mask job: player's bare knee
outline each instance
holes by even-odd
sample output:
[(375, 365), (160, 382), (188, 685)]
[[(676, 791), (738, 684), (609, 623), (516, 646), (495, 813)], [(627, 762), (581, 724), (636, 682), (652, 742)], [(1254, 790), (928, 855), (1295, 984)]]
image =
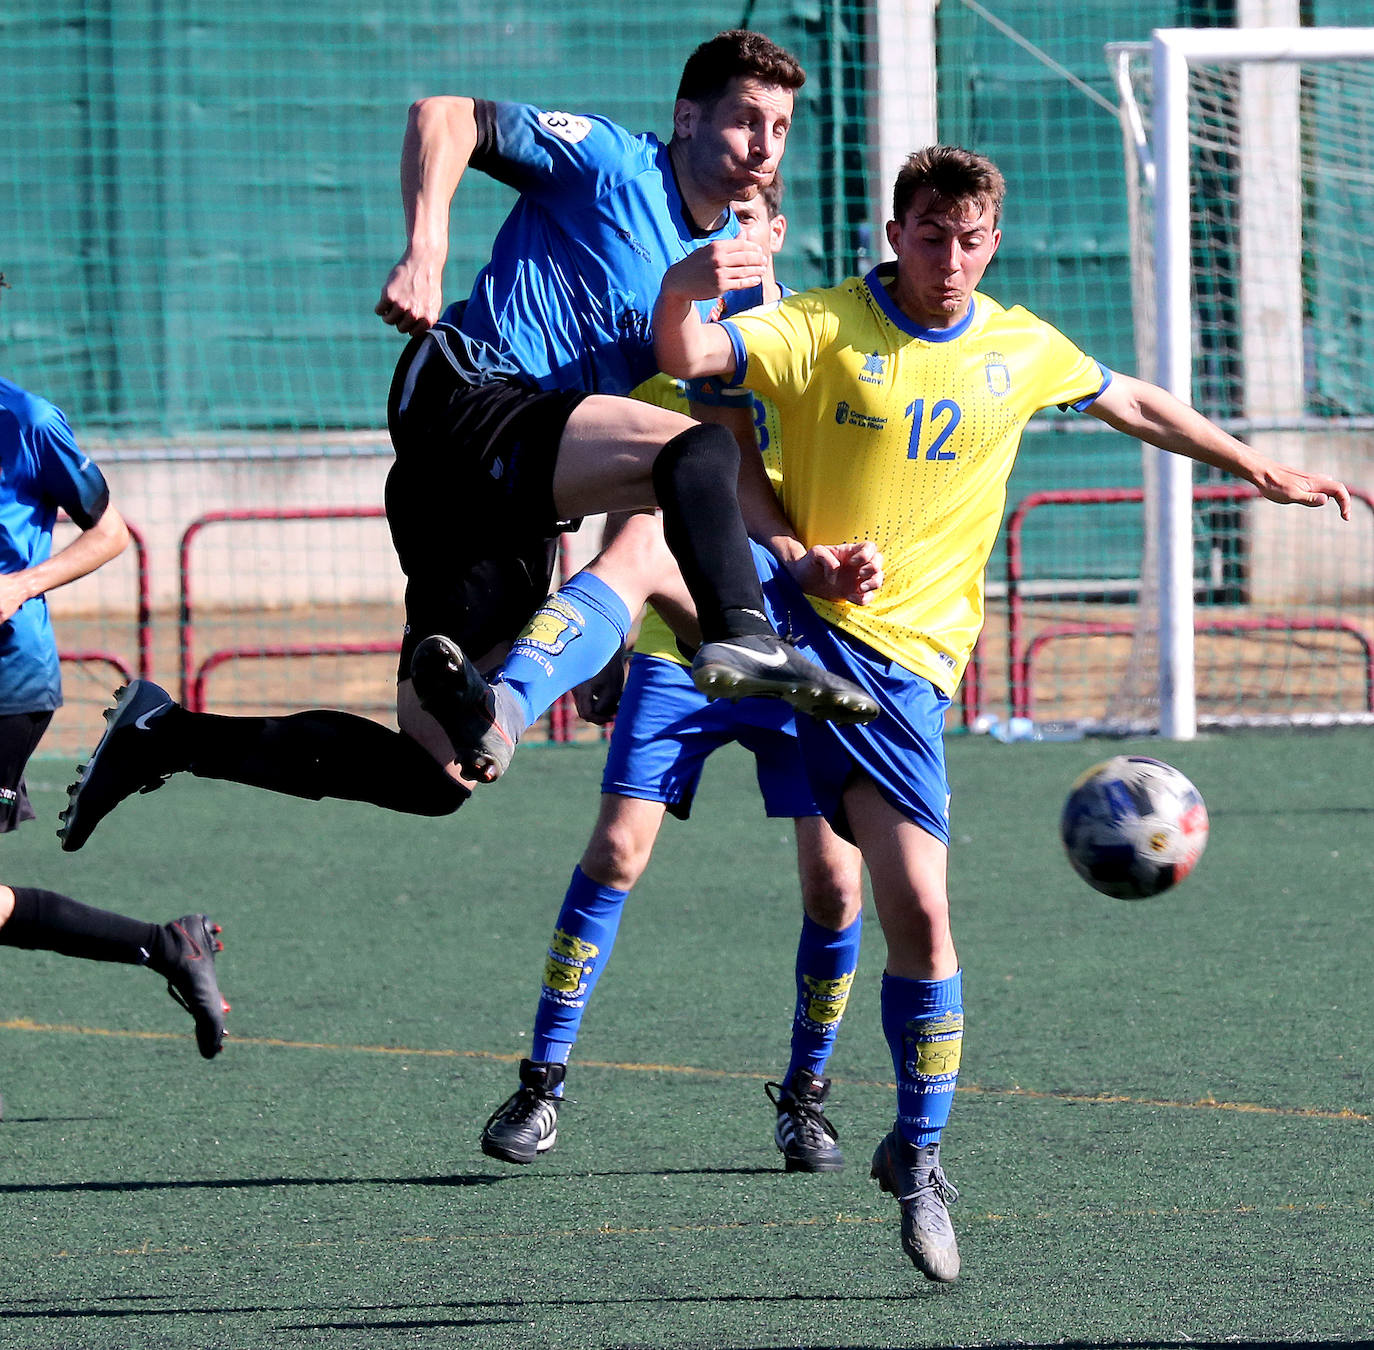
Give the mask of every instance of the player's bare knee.
[(621, 890), (632, 890), (647, 866), (652, 849), (652, 840), (646, 845), (636, 832), (622, 824), (599, 825), (587, 846), (580, 865), (583, 873), (600, 884)]
[(849, 927), (860, 915), (864, 899), (862, 855), (858, 848), (837, 836), (823, 818), (802, 816), (795, 823), (799, 877), (805, 913), (815, 922), (836, 932)]
[(588, 568), (621, 594), (628, 591), (647, 596), (667, 588), (678, 573), (677, 564), (667, 546), (660, 521), (654, 514), (636, 514), (627, 517), (615, 535)]
[(803, 877), (802, 894), (803, 908), (808, 917), (822, 926), (837, 931), (846, 928), (858, 918), (862, 908), (862, 892), (851, 884), (847, 876), (823, 873)]
[(665, 541), (661, 521), (655, 514), (644, 512), (627, 516), (613, 546), (620, 546), (630, 551), (632, 556), (642, 560), (665, 559), (672, 560)]

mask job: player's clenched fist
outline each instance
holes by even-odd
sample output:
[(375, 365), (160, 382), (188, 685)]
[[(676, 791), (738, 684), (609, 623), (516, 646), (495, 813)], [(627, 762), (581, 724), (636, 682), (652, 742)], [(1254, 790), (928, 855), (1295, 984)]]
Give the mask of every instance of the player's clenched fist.
[(441, 270), (421, 261), (404, 258), (392, 268), (374, 311), (387, 323), (406, 334), (422, 334), (437, 321), (442, 308)]
[(741, 236), (731, 239), (718, 241), (696, 250), (669, 268), (664, 277), (661, 293), (685, 301), (714, 299), (730, 291), (759, 285), (764, 275), (767, 259), (762, 247)]

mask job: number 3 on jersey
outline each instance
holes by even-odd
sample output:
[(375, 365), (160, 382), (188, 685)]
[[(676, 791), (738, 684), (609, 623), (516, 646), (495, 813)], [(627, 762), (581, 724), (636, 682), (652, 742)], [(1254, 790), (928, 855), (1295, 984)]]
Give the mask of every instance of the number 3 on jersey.
[[(955, 451), (943, 449), (949, 438), (961, 420), (962, 414), (958, 405), (950, 399), (941, 399), (932, 405), (927, 422), (924, 399), (917, 399), (905, 408), (905, 416), (913, 418), (907, 458), (934, 461), (955, 459)], [(929, 443), (922, 452), (922, 441), (928, 426)]]

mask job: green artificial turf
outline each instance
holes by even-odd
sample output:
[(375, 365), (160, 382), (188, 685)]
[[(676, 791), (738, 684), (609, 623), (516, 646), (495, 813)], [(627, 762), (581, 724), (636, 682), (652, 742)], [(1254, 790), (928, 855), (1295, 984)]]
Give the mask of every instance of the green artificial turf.
[[(186, 778), (121, 807), (78, 855), (63, 855), (51, 835), (70, 765), (37, 760), (29, 778), (43, 820), (5, 839), (5, 882), (50, 887), (152, 919), (205, 909), (225, 926), (220, 982), (234, 1006), (226, 1052), (210, 1065), (196, 1057), (188, 1020), (146, 972), (0, 948), (1, 1231), (0, 1347), (830, 1347), (1348, 1343), (1374, 1339), (1374, 900), (1373, 733), (1352, 729), (1323, 734), (1244, 734), (1175, 745), (951, 743), (953, 921), (965, 973), (967, 1031), (962, 1078), (944, 1148), (966, 1274), (948, 1290), (920, 1281), (899, 1249), (896, 1206), (867, 1177), (869, 1153), (893, 1117), (892, 1070), (877, 1018), (882, 939), (870, 907), (860, 974), (830, 1070), (846, 1171), (814, 1178), (781, 1173), (762, 1084), (785, 1070), (799, 906), (789, 828), (765, 819), (742, 751), (715, 757), (691, 823), (669, 821), (583, 1026), (554, 1152), (523, 1170), (484, 1158), (476, 1143), (485, 1117), (514, 1087), (553, 917), (596, 810), (597, 747), (523, 749), (509, 776), (446, 821), (411, 820), (357, 805), (303, 802)], [(1096, 896), (1070, 873), (1056, 838), (1058, 805), (1079, 770), (1126, 747), (1171, 759), (1207, 797), (1213, 838), (1193, 878), (1161, 899), (1132, 905)]]

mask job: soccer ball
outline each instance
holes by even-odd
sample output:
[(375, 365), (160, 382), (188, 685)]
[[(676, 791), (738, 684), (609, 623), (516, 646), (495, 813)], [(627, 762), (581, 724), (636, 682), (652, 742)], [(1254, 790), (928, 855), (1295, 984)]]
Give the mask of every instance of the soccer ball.
[(1189, 874), (1204, 850), (1209, 830), (1207, 811), (1199, 791), (1181, 772), (1166, 763), (1143, 756), (1117, 756), (1089, 769), (1076, 780), (1063, 808), (1060, 831), (1072, 868), (1096, 890), (1114, 898), (1136, 901), (1163, 893)]

